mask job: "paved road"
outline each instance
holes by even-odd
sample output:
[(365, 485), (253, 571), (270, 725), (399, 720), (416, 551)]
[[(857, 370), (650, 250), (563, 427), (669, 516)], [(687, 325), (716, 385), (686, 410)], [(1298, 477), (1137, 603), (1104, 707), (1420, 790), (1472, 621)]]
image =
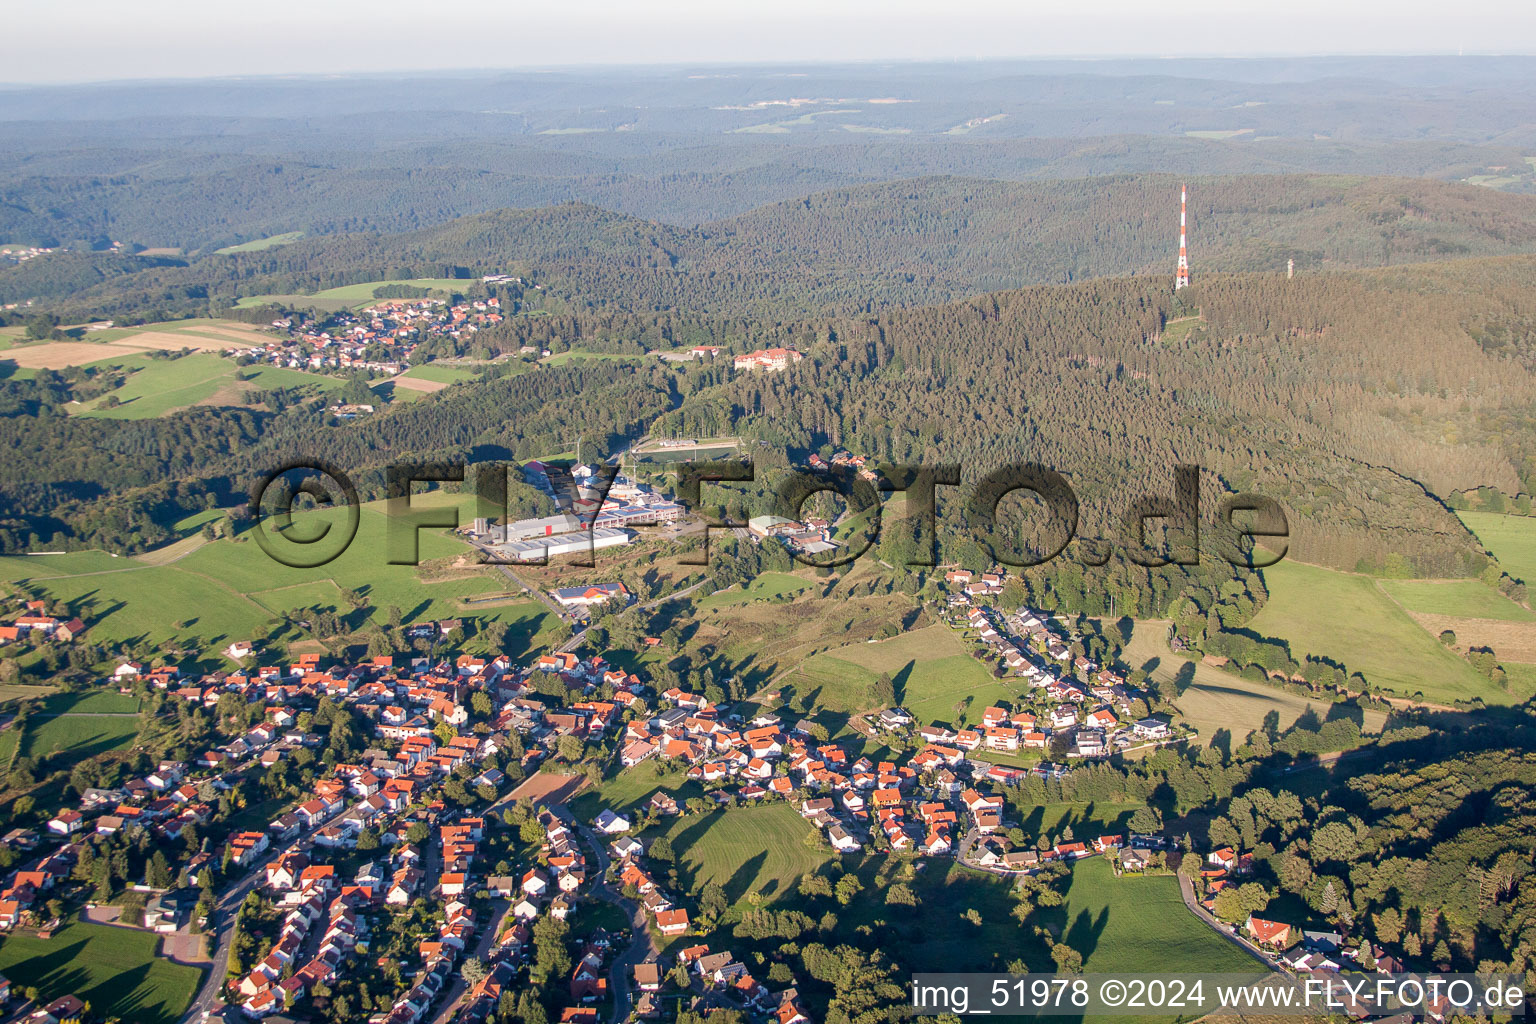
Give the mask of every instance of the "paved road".
[(613, 1000), (611, 1021), (616, 1024), (629, 1016), (632, 970), (635, 965), (658, 955), (659, 950), (650, 934), (645, 910), (638, 901), (630, 900), (612, 886), (607, 877), (609, 859), (602, 839), (588, 826), (577, 823), (574, 827), (575, 831), (593, 850), (596, 882), (593, 886), (590, 895), (619, 908), (629, 914), (633, 938), (630, 945), (615, 958), (610, 968), (609, 985)]
[[(209, 935), (212, 963), (202, 977), (197, 995), (181, 1019), (181, 1024), (195, 1024), (206, 1015), (224, 1004), (218, 996), (227, 972), (231, 952), (235, 913), (248, 894), (264, 881), (266, 864), (280, 854), (269, 850), (269, 855), (262, 857), (257, 865), (231, 883), (217, 900), (212, 918), (212, 929)], [(301, 839), (341, 818), (351, 808), (345, 806), (335, 814), (316, 825), (315, 829), (304, 832), (285, 849), (289, 849)]]
[(1181, 873), (1178, 878), (1181, 897), (1189, 910), (1200, 920), (1209, 926), (1223, 938), (1262, 964), (1266, 970), (1280, 972), (1272, 960), (1221, 924), (1201, 906), (1195, 896), (1192, 882)]
[(1034, 869), (1009, 869), (994, 865), (983, 865), (969, 860), (971, 851), (984, 835), (979, 830), (972, 828), (965, 833), (956, 849), (955, 858), (966, 867), (976, 870), (990, 873), (1010, 879), (1035, 873)]
[[(501, 927), (502, 921), (511, 908), (511, 901), (495, 897), (490, 902), (486, 921), (489, 926), (483, 930), (474, 949), (466, 952), (466, 959), (484, 959)], [(456, 1015), (460, 1008), (458, 1004), (468, 986), (461, 973), (457, 973), (445, 993), (445, 997), (440, 1011), (432, 1024), (447, 1024)]]
[(698, 582), (688, 587), (638, 606), (638, 610), (646, 611), (675, 600), (681, 599), (690, 595), (707, 585), (710, 581), (706, 579)]

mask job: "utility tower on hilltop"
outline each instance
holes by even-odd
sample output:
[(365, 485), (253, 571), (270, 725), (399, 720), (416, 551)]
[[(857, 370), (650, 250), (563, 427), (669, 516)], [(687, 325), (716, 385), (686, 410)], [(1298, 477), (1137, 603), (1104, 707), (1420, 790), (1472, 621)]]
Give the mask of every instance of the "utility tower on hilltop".
[(1175, 281), (1175, 291), (1182, 289), (1190, 285), (1187, 251), (1186, 226), (1187, 222), (1187, 193), (1185, 186), (1181, 183), (1181, 204), (1178, 260)]

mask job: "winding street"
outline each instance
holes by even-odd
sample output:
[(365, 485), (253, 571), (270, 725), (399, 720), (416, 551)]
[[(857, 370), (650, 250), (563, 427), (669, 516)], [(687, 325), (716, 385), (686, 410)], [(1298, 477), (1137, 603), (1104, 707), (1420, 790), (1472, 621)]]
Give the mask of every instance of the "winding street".
[(644, 908), (638, 901), (630, 900), (613, 887), (607, 876), (609, 861), (603, 841), (591, 828), (573, 821), (573, 827), (577, 835), (593, 849), (596, 881), (590, 892), (591, 896), (624, 910), (630, 918), (633, 938), (628, 947), (614, 958), (609, 971), (609, 986), (613, 1001), (610, 1022), (616, 1024), (629, 1016), (632, 971), (634, 966), (658, 955), (659, 951), (650, 933)]
[[(260, 863), (234, 881), (218, 899), (211, 917), (210, 942), (212, 960), (208, 970), (203, 974), (196, 996), (181, 1019), (181, 1024), (196, 1024), (223, 1004), (218, 995), (226, 975), (232, 948), (233, 928), (237, 910), (248, 894), (264, 881), (266, 864), (280, 854), (260, 857)], [(303, 838), (341, 818), (349, 808), (343, 808), (305, 832), (282, 852), (293, 849)]]
[[(484, 960), (512, 905), (510, 900), (495, 897), (490, 902), (486, 919), (488, 926), (483, 929), (474, 948), (466, 953), (464, 960), (475, 959)], [(459, 1002), (469, 986), (460, 970), (443, 994), (441, 1009), (435, 1018), (433, 1024), (447, 1024), (461, 1008)]]
[(1192, 882), (1183, 875), (1177, 875), (1181, 897), (1187, 908), (1199, 919), (1210, 927), (1223, 938), (1262, 964), (1266, 970), (1279, 972), (1279, 969), (1273, 961), (1219, 922), (1201, 906), (1195, 896)]

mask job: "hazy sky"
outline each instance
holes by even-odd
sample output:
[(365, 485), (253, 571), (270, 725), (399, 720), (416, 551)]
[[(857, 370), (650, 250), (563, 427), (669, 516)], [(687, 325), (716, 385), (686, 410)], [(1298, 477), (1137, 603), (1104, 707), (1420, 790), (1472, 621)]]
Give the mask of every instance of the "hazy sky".
[(1060, 56), (1441, 53), (1536, 53), (1536, 4), (1526, 0), (1065, 0), (1045, 4), (1034, 0), (587, 0), (459, 0), (438, 4), (409, 0), (66, 0), (46, 3), (6, 0), (0, 44), (0, 80), (44, 82), (266, 74), (525, 67), (584, 64)]

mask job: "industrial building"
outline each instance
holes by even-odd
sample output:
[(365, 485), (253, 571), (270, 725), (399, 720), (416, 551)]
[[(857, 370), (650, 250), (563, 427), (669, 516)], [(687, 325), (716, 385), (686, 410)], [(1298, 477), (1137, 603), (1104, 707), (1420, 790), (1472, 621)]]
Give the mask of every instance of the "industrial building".
[(627, 545), (635, 538), (635, 534), (625, 529), (608, 527), (600, 527), (589, 532), (583, 531), (557, 536), (541, 536), (509, 541), (494, 545), (493, 552), (507, 561), (541, 561), (545, 558), (578, 553), (587, 553), (594, 550)]

